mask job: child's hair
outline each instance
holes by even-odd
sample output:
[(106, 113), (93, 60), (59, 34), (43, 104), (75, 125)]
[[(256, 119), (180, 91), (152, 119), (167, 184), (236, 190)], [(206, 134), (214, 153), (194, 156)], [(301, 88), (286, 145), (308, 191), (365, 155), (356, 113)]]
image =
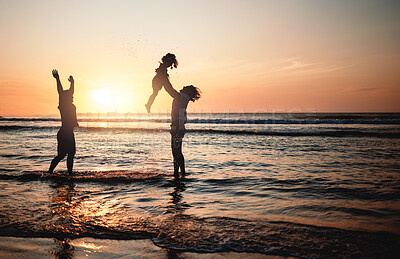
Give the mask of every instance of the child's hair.
[(197, 100), (201, 97), (201, 90), (198, 88), (192, 85), (190, 85), (182, 88), (181, 92), (183, 92), (189, 95), (189, 97), (191, 97), (190, 101), (194, 101), (193, 102)]
[(168, 63), (172, 64), (170, 66), (172, 70), (173, 66), (175, 68), (177, 68), (178, 64), (178, 62), (175, 55), (170, 53), (166, 54), (163, 58), (162, 56), (162, 62), (164, 63)]

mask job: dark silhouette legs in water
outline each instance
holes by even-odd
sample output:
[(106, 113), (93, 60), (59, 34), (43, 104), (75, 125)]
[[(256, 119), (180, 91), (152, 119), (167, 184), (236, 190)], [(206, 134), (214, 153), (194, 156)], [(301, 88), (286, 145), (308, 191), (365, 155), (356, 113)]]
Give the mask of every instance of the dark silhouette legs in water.
[[(50, 167), (48, 171), (49, 173), (53, 173), (53, 172), (55, 168), (59, 163), (67, 154), (65, 153), (59, 153), (52, 161)], [(71, 174), (72, 174), (73, 165), (73, 161), (74, 157), (75, 154), (68, 154), (67, 159), (67, 163), (68, 173)]]
[(66, 153), (61, 154), (59, 153), (52, 161), (50, 165), (50, 167), (48, 171), (49, 173), (53, 173), (53, 172), (55, 168), (61, 160), (65, 157)]
[(182, 153), (182, 137), (177, 136), (173, 136), (171, 140), (171, 144), (173, 157), (174, 161), (174, 176), (177, 178), (179, 178), (179, 169), (180, 167), (182, 177), (185, 177), (186, 171), (185, 173), (185, 168), (184, 157)]
[(76, 151), (75, 140), (74, 136), (73, 131), (66, 130), (61, 128), (57, 134), (57, 140), (58, 144), (57, 149), (57, 155), (52, 161), (49, 168), (48, 173), (53, 173), (53, 172), (55, 168), (63, 158), (67, 155), (67, 163), (68, 173), (72, 176), (73, 162)]

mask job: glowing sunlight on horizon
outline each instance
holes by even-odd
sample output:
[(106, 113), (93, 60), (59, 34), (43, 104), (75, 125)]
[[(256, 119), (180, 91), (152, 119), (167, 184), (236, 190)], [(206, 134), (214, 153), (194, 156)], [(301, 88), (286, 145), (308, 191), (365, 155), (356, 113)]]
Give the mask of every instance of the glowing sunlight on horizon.
[(142, 103), (138, 102), (137, 100), (147, 95), (145, 87), (139, 87), (140, 84), (138, 84), (131, 80), (121, 80), (117, 78), (110, 78), (112, 79), (90, 80), (84, 80), (80, 85), (78, 80), (76, 80), (76, 93), (75, 104), (79, 113), (93, 112), (96, 113), (103, 113), (114, 112), (123, 113), (140, 110)]
[(97, 104), (102, 106), (107, 105), (109, 104), (111, 100), (110, 95), (110, 90), (108, 89), (99, 89), (97, 90), (93, 90), (92, 92), (92, 96), (94, 100), (96, 103)]

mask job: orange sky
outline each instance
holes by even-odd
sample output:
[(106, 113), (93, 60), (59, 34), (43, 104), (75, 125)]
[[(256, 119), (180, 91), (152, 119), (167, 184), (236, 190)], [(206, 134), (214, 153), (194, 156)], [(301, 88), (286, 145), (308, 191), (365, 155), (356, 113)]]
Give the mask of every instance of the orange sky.
[[(161, 57), (168, 52), (176, 53), (179, 62), (178, 69), (170, 71), (170, 80), (177, 89), (192, 83), (203, 90), (203, 98), (188, 107), (190, 112), (400, 112), (400, 2), (392, 0), (373, 1), (367, 0), (349, 1), (345, 0), (331, 1), (309, 0), (300, 1), (260, 0), (241, 1), (237, 0), (199, 1), (60, 1), (0, 0), (0, 32), (2, 36), (0, 48), (0, 116), (58, 115), (56, 83), (51, 74), (51, 69), (58, 68), (64, 88), (69, 88), (67, 77), (72, 74), (76, 81), (75, 102), (78, 113), (93, 112), (145, 112), (144, 105), (152, 91), (151, 80)], [(152, 112), (169, 112), (172, 99), (162, 90), (154, 103)]]

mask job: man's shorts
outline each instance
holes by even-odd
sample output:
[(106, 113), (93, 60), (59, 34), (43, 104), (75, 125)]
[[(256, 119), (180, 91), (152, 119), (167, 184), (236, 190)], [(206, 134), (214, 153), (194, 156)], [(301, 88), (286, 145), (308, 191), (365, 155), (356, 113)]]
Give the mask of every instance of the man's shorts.
[(171, 131), (170, 131), (172, 139), (182, 139), (184, 136), (186, 132), (185, 126), (183, 125), (180, 126), (178, 125), (171, 124)]

